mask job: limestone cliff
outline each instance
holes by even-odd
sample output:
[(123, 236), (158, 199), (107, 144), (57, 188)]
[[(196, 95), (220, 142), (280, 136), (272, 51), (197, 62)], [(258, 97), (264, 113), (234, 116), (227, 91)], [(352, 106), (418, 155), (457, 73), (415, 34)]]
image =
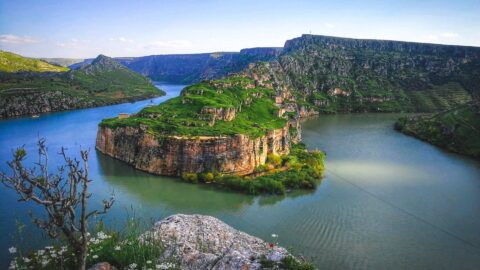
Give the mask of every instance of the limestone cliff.
[(176, 136), (165, 136), (160, 138), (150, 134), (144, 128), (122, 127), (114, 129), (107, 127), (99, 127), (96, 142), (96, 148), (101, 152), (126, 162), (138, 169), (157, 174), (164, 175), (180, 176), (184, 173), (219, 172), (225, 174), (231, 174), (244, 175), (252, 173), (258, 166), (265, 163), (268, 154), (273, 153), (281, 155), (289, 153), (289, 144), (290, 138), (288, 125), (283, 128), (270, 131), (263, 137), (253, 138), (243, 134), (213, 137), (209, 136), (190, 137)]

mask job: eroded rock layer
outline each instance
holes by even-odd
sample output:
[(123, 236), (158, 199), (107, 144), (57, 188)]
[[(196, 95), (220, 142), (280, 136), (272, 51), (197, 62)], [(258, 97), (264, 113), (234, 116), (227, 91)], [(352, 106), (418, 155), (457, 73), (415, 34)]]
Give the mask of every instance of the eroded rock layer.
[(204, 136), (196, 137), (167, 136), (159, 138), (147, 133), (145, 129), (132, 127), (122, 127), (114, 129), (106, 127), (99, 127), (96, 142), (96, 147), (101, 152), (126, 162), (138, 169), (157, 174), (165, 175), (180, 176), (184, 173), (218, 172), (226, 174), (246, 175), (252, 173), (257, 166), (265, 163), (268, 154), (273, 153), (281, 155), (289, 153), (289, 146), (290, 138), (288, 124), (285, 128), (269, 131), (265, 136), (254, 138), (241, 134), (230, 136), (208, 137)]

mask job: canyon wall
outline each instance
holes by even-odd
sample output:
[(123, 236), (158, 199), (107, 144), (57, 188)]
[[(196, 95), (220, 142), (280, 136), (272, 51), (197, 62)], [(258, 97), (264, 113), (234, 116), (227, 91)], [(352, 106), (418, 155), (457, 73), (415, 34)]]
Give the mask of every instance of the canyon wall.
[(187, 137), (173, 136), (157, 137), (147, 133), (145, 128), (127, 127), (110, 128), (106, 127), (99, 127), (96, 142), (96, 148), (101, 152), (128, 163), (138, 169), (152, 173), (163, 175), (180, 176), (185, 173), (219, 172), (224, 174), (247, 175), (253, 172), (257, 166), (264, 164), (268, 154), (273, 153), (281, 155), (289, 153), (290, 137), (288, 124), (284, 128), (270, 131), (263, 137), (253, 138), (240, 134), (232, 136), (214, 137)]

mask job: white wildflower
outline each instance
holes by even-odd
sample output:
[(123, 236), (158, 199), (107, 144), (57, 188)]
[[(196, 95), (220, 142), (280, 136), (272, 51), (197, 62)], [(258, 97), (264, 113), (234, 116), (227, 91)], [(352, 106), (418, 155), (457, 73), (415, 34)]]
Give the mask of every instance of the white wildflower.
[(47, 246), (44, 248), (48, 250), (53, 249), (53, 246)]
[(277, 234), (273, 234), (271, 235), (273, 238), (277, 238), (279, 236)]
[(117, 246), (114, 247), (115, 252), (116, 251), (120, 251), (121, 249), (121, 247), (117, 245)]
[(136, 263), (133, 263), (129, 265), (129, 269), (136, 269), (137, 265)]
[(38, 256), (43, 256), (45, 252), (45, 250), (38, 250), (37, 253)]
[(175, 264), (173, 263), (166, 262), (164, 263), (158, 264), (156, 265), (156, 269), (166, 270), (168, 269), (175, 268)]
[(98, 232), (97, 234), (97, 238), (101, 239), (102, 240), (106, 239), (108, 238), (108, 234), (107, 236), (104, 232)]
[(151, 260), (147, 260), (146, 262), (147, 264), (151, 264), (153, 262)]
[(45, 259), (41, 261), (42, 266), (45, 267), (47, 264), (48, 266), (49, 260), (47, 259)]
[(57, 256), (57, 254), (53, 253), (52, 252), (50, 256), (53, 258), (56, 258)]
[(94, 259), (98, 259), (98, 255), (93, 255), (92, 258)]
[(13, 254), (17, 252), (17, 249), (15, 247), (11, 247), (8, 249), (9, 253)]
[(28, 263), (32, 260), (26, 257), (24, 257), (23, 260), (25, 263)]

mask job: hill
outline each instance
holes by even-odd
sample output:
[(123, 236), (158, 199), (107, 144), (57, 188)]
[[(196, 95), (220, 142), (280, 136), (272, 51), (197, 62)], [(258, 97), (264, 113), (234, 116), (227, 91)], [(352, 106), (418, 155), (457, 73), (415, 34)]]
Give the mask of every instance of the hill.
[(0, 72), (65, 72), (69, 70), (68, 68), (50, 64), (42, 60), (36, 59), (28, 58), (9, 52), (4, 51), (0, 51)]
[(79, 69), (66, 72), (0, 72), (0, 118), (4, 118), (31, 114), (99, 106), (150, 98), (165, 94), (151, 84), (150, 80), (132, 71), (110, 58), (100, 55), (90, 64)]
[(402, 132), (446, 149), (450, 151), (471, 156), (480, 160), (480, 103), (469, 103), (450, 110), (429, 116), (407, 117), (399, 119), (395, 125), (396, 129)]
[(39, 59), (51, 64), (64, 67), (68, 67), (77, 63), (79, 63), (85, 61), (85, 59), (77, 58), (39, 58)]
[(480, 48), (474, 47), (442, 45), (395, 41), (355, 39), (324, 36), (304, 35), (286, 42), (283, 52), (277, 59), (295, 91), (298, 103), (316, 111), (325, 112), (357, 112), (372, 111), (395, 112), (401, 111), (412, 112), (434, 112), (453, 108), (469, 101), (480, 93)]
[[(244, 49), (239, 52), (222, 52), (191, 54), (157, 55), (138, 57), (119, 57), (114, 59), (132, 70), (137, 72), (154, 80), (172, 83), (193, 83), (208, 79), (218, 79), (229, 74), (239, 72), (246, 68), (248, 64), (260, 61), (268, 61), (273, 59), (280, 54), (282, 48), (252, 48), (248, 49)], [(94, 59), (86, 59), (82, 62), (76, 63), (69, 67), (75, 69), (90, 63)]]
[[(117, 58), (116, 60), (133, 70), (153, 79), (177, 83), (194, 83), (206, 79), (218, 79), (246, 68), (248, 64), (260, 61), (276, 62), (285, 80), (297, 98), (297, 103), (308, 112), (332, 113), (339, 112), (434, 112), (451, 109), (480, 96), (480, 48), (476, 47), (445, 45), (383, 40), (356, 39), (314, 35), (303, 35), (286, 42), (284, 48), (260, 48), (244, 49), (239, 52), (172, 55), (157, 55), (138, 57)], [(90, 59), (70, 67), (75, 68), (93, 61)]]

